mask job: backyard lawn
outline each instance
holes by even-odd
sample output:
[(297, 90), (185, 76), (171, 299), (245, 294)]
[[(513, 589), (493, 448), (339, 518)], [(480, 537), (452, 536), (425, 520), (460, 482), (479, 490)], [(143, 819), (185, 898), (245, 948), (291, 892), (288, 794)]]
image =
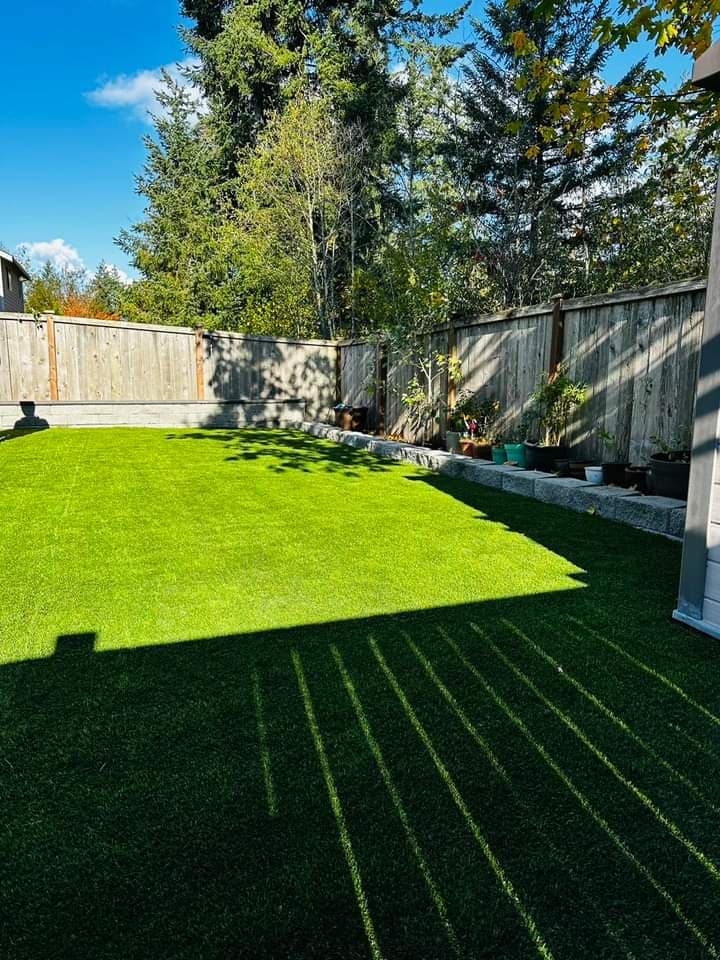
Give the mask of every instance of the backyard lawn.
[(695, 958), (720, 956), (720, 645), (670, 624), (681, 558), (679, 545), (622, 526), (370, 457), (349, 448), (282, 431), (215, 432), (49, 430), (0, 442), (0, 956), (5, 960), (175, 960), (413, 958)]

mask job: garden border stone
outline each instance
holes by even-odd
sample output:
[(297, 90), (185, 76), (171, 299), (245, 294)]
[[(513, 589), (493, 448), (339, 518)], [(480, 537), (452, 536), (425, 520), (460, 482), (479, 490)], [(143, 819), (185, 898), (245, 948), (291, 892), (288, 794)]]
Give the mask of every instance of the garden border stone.
[(501, 465), (460, 455), (350, 431), (343, 431), (331, 425), (304, 421), (301, 427), (302, 431), (315, 437), (342, 443), (355, 449), (365, 450), (374, 455), (426, 468), (446, 476), (480, 484), (580, 512), (588, 512), (650, 532), (681, 540), (684, 533), (686, 505), (683, 501), (657, 496), (641, 496), (637, 492), (616, 487), (595, 485), (579, 479), (558, 477), (553, 474), (523, 469), (513, 465)]

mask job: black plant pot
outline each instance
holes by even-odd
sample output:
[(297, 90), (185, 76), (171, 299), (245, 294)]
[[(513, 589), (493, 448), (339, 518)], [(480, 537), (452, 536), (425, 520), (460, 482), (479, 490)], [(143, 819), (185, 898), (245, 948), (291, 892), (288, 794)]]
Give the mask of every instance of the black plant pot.
[(570, 477), (570, 460), (564, 458), (553, 461), (553, 471), (557, 473), (559, 477)]
[(635, 466), (631, 465), (625, 469), (625, 480), (623, 486), (636, 489), (639, 493), (646, 494), (648, 491), (648, 480), (649, 468), (644, 466)]
[(626, 470), (630, 467), (629, 463), (612, 462), (602, 463), (603, 475), (603, 482), (607, 485), (613, 485), (623, 487), (626, 483), (625, 478)]
[(689, 452), (680, 451), (672, 455), (677, 458), (682, 456), (687, 459), (670, 459), (670, 454), (660, 453), (652, 455), (650, 459), (651, 489), (655, 495), (668, 497), (687, 501), (690, 471)]
[(525, 441), (524, 445), (526, 453), (526, 461), (528, 469), (550, 472), (554, 470), (555, 461), (567, 457), (568, 453), (567, 447), (561, 446), (543, 446)]

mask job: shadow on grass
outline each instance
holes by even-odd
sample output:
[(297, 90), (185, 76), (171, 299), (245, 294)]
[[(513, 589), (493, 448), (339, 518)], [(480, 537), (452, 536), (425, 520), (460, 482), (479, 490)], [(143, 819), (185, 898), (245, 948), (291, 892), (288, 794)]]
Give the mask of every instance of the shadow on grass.
[(227, 462), (265, 462), (270, 471), (280, 473), (288, 471), (338, 473), (347, 477), (359, 477), (364, 472), (383, 473), (395, 470), (402, 464), (380, 458), (344, 445), (315, 438), (302, 433), (272, 429), (252, 428), (243, 430), (211, 430), (168, 434), (168, 440), (175, 442), (191, 440), (219, 443), (227, 449)]
[[(0, 862), (11, 865), (0, 888), (0, 939), (2, 960), (146, 960), (226, 960), (230, 958), (526, 958), (631, 957), (652, 960), (716, 956), (720, 938), (717, 898), (720, 857), (720, 647), (708, 638), (696, 637), (668, 623), (679, 560), (677, 545), (620, 526), (443, 477), (417, 474), (407, 481), (427, 484), (477, 510), (468, 527), (497, 522), (576, 564), (578, 589), (257, 633), (243, 633), (126, 650), (103, 650), (102, 623), (59, 638), (54, 657), (0, 666)], [(190, 435), (228, 446), (228, 458), (248, 456), (284, 469), (353, 471), (366, 455), (308, 437), (255, 431)], [(381, 470), (395, 465), (367, 457)]]
[[(653, 621), (653, 644), (618, 621), (609, 629), (592, 612), (603, 599), (590, 566), (585, 589), (352, 621), (100, 653), (101, 636), (90, 631), (59, 638), (55, 657), (0, 667), (0, 778), (3, 806), (0, 854), (12, 867), (0, 889), (0, 935), (6, 960), (45, 957), (81, 958), (376, 957), (581, 957), (702, 957), (720, 942), (715, 866), (720, 860), (718, 760), (700, 748), (720, 743), (720, 707), (714, 694), (718, 652), (711, 644)], [(652, 653), (658, 641), (686, 646), (672, 676)], [(700, 746), (677, 736), (679, 727)]]

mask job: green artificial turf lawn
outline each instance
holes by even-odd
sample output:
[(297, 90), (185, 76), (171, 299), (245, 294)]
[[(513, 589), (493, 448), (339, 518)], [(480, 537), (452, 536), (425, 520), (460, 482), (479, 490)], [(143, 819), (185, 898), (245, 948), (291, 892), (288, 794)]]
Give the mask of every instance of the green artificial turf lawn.
[(383, 461), (336, 445), (285, 432), (50, 431), (0, 442), (0, 955), (4, 960), (306, 958), (677, 958), (715, 957), (720, 946), (720, 647), (670, 623), (681, 555), (678, 545), (608, 522)]

